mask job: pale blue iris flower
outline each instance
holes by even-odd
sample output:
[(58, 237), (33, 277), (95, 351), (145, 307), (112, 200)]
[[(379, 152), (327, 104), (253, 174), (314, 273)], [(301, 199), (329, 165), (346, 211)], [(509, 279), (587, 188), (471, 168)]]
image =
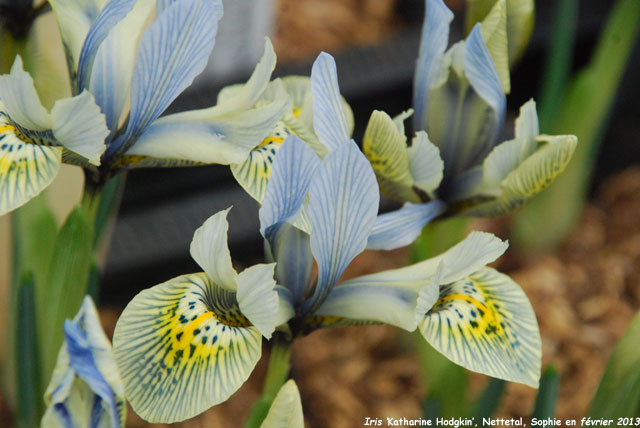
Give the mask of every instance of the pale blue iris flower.
[(214, 45), (218, 22), (222, 15), (222, 0), (119, 0), (101, 1), (51, 0), (51, 5), (58, 21), (67, 58), (73, 97), (58, 100), (50, 112), (42, 106), (30, 76), (23, 70), (21, 59), (17, 59), (11, 73), (0, 78), (0, 215), (24, 203), (44, 189), (55, 176), (62, 161), (84, 167), (91, 181), (101, 184), (119, 169), (155, 166), (184, 166), (214, 163), (227, 164), (241, 162), (272, 128), (287, 106), (288, 100), (278, 99), (269, 104), (254, 109), (255, 102), (265, 90), (275, 64), (275, 55), (269, 41), (265, 43), (265, 54), (248, 82), (241, 89), (236, 97), (210, 108), (159, 117), (171, 103), (205, 67)]
[(89, 297), (85, 297), (79, 312), (73, 320), (67, 320), (64, 326), (65, 338), (59, 354), (52, 378), (45, 395), (47, 408), (41, 424), (43, 428), (75, 428), (79, 427), (94, 428), (113, 428), (124, 427), (126, 412), (126, 406), (124, 398), (124, 388), (120, 378), (109, 341), (102, 329), (95, 306)]
[[(510, 87), (508, 60), (506, 6), (505, 0), (498, 1), (483, 22), (475, 25), (467, 39), (447, 48), (452, 13), (441, 0), (426, 0), (426, 12), (414, 81), (413, 110), (392, 119), (383, 112), (374, 112), (365, 135), (364, 150), (375, 170), (383, 192), (397, 200), (416, 203), (437, 198), (447, 203), (447, 215), (470, 215), (493, 216), (510, 212), (550, 184), (564, 169), (571, 158), (577, 142), (575, 136), (540, 136), (535, 103), (531, 100), (522, 107), (513, 139), (499, 143), (499, 138), (506, 115), (506, 93)], [(408, 148), (402, 122), (412, 114), (416, 136)]]

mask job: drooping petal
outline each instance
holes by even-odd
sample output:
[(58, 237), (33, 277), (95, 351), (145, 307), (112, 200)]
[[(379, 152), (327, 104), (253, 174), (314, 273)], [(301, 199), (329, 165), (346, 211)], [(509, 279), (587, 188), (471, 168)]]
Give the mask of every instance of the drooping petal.
[(214, 283), (203, 273), (182, 276), (146, 290), (137, 295), (125, 309), (116, 326), (114, 334), (114, 349), (117, 363), (124, 381), (126, 395), (136, 413), (147, 421), (170, 423), (184, 420), (199, 414), (216, 404), (224, 401), (244, 383), (260, 358), (262, 336), (240, 311), (235, 294)]
[(220, 6), (220, 1), (186, 0), (168, 6), (146, 31), (142, 37), (134, 70), (131, 88), (131, 110), (127, 127), (125, 133), (110, 146), (107, 153), (109, 156), (126, 151), (130, 146), (192, 81), (204, 68), (214, 45)]
[(439, 150), (428, 138), (426, 132), (422, 131), (418, 131), (412, 141), (412, 145), (407, 149), (410, 165), (410, 169), (413, 180), (413, 185), (429, 195), (432, 196), (435, 191), (443, 179), (444, 169), (444, 163), (440, 156)]
[(89, 89), (96, 99), (107, 119), (107, 125), (110, 130), (116, 131), (125, 112), (125, 108), (129, 98), (132, 77), (139, 43), (148, 20), (154, 11), (154, 1), (138, 1), (128, 13), (117, 22), (98, 46), (94, 47), (95, 51), (90, 70), (85, 71), (86, 75), (81, 87)]
[(427, 128), (427, 113), (429, 105), (429, 92), (439, 72), (443, 55), (447, 47), (449, 35), (449, 26), (453, 18), (453, 14), (446, 6), (442, 0), (425, 0), (425, 15), (421, 38), (420, 48), (414, 77), (413, 106), (415, 110), (414, 121), (414, 129), (423, 130)]
[(309, 215), (312, 224), (311, 243), (311, 250), (318, 265), (318, 278), (313, 297), (305, 303), (314, 310), (322, 302), (352, 259), (365, 249), (368, 237), (374, 225), (379, 203), (379, 193), (374, 173), (368, 162), (353, 141), (333, 151), (326, 157), (316, 172), (310, 188)]
[(419, 325), (421, 333), (430, 344), (448, 358), (464, 367), (490, 376), (537, 387), (540, 375), (541, 359), (541, 344), (539, 331), (534, 312), (526, 296), (517, 284), (507, 276), (489, 268), (484, 268), (466, 278), (445, 286), (441, 288), (438, 302)]
[(408, 203), (398, 210), (378, 216), (372, 230), (367, 242), (367, 249), (375, 249), (390, 250), (411, 244), (419, 235), (425, 225), (445, 211), (446, 205), (441, 201), (438, 200), (423, 204), (412, 204)]
[(440, 255), (412, 265), (401, 268), (363, 276), (343, 282), (336, 289), (345, 286), (385, 286), (406, 288), (417, 293), (432, 280), (437, 273), (441, 277), (441, 283), (451, 283), (463, 278), (482, 268), (502, 255), (509, 245), (491, 234), (482, 232), (472, 232), (462, 241)]
[(361, 321), (380, 322), (396, 326), (409, 331), (415, 330), (417, 326), (415, 311), (418, 294), (415, 290), (391, 285), (381, 285), (346, 281), (333, 288), (321, 306), (314, 312), (314, 316), (327, 317), (337, 317)]
[(297, 214), (309, 192), (311, 181), (320, 162), (314, 151), (296, 136), (292, 135), (286, 139), (278, 153), (273, 164), (273, 171), (266, 190), (263, 204), (259, 211), (261, 233), (273, 246), (280, 226), (291, 219)]
[(312, 66), (311, 81), (313, 104), (313, 126), (316, 134), (322, 143), (327, 147), (330, 153), (350, 141), (350, 135), (344, 111), (338, 83), (336, 65), (332, 56), (323, 51), (317, 58)]
[(397, 124), (385, 112), (374, 110), (368, 123), (363, 139), (363, 150), (375, 173), (382, 193), (389, 197), (403, 202), (407, 201), (417, 203), (421, 202), (419, 195), (413, 189), (413, 179), (411, 174), (405, 134), (398, 129)]
[(229, 208), (213, 215), (205, 221), (203, 225), (196, 230), (190, 248), (190, 253), (194, 260), (198, 263), (217, 286), (232, 291), (236, 291), (237, 287), (236, 283), (237, 273), (233, 267), (227, 241), (228, 224), (227, 219), (227, 215), (231, 208)]
[(65, 322), (65, 340), (59, 354), (52, 378), (45, 395), (47, 409), (42, 421), (42, 427), (67, 427), (71, 426), (119, 428), (125, 425), (126, 405), (124, 399), (124, 388), (118, 372), (110, 344), (102, 329), (95, 306), (89, 297), (85, 297), (81, 308), (74, 320)]
[(300, 394), (295, 382), (291, 379), (284, 384), (280, 389), (273, 402), (264, 420), (261, 425), (261, 428), (304, 428), (304, 420)]
[(58, 173), (61, 163), (62, 147), (50, 147), (26, 143), (18, 136), (22, 135), (12, 125), (2, 124), (0, 128), (0, 215), (3, 215), (17, 208), (36, 196), (50, 184)]
[(270, 264), (262, 264), (251, 266), (240, 273), (237, 277), (237, 296), (239, 308), (244, 316), (268, 339), (270, 338), (277, 325), (276, 323), (279, 305), (277, 292), (274, 289), (276, 283), (274, 279), (275, 262)]
[[(565, 168), (571, 159), (577, 143), (577, 137), (570, 135), (560, 136), (540, 136), (538, 140), (542, 145), (537, 151), (528, 157), (506, 176), (497, 190), (499, 194), (489, 200), (469, 207), (460, 211), (461, 215), (486, 216), (498, 216), (512, 211), (516, 209), (533, 196), (548, 187)], [(494, 156), (506, 156), (514, 151), (520, 153), (523, 140), (506, 141), (505, 148), (497, 147)], [(500, 160), (491, 158), (491, 162)]]
[(507, 29), (507, 4), (506, 0), (498, 0), (481, 24), (483, 38), (495, 64), (504, 92), (509, 94), (510, 90), (510, 82), (509, 59)]
[[(135, 6), (136, 0), (109, 0), (94, 21), (84, 41), (77, 65), (77, 86), (78, 92), (89, 87), (89, 79), (91, 75), (91, 70), (96, 53), (102, 43), (107, 37), (109, 33), (131, 10)], [(113, 58), (114, 62), (117, 59)]]
[(76, 75), (79, 60), (82, 48), (88, 33), (106, 3), (106, 0), (51, 0), (49, 1), (56, 18), (67, 57), (67, 61), (72, 76)]

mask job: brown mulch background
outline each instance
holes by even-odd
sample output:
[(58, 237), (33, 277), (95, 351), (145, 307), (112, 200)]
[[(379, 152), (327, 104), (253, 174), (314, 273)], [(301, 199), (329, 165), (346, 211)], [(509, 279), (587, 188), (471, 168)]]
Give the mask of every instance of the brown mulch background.
[[(555, 254), (524, 258), (510, 250), (499, 262), (523, 288), (531, 300), (539, 322), (543, 343), (543, 364), (554, 363), (562, 377), (556, 417), (562, 419), (583, 417), (596, 389), (611, 350), (640, 306), (640, 222), (637, 217), (640, 212), (640, 166), (611, 177), (600, 187), (592, 203), (588, 206), (578, 227), (566, 244)], [(428, 385), (422, 385), (419, 365), (405, 332), (386, 326), (318, 330), (294, 344), (292, 373), (301, 391), (307, 426), (311, 428), (348, 428), (362, 426), (365, 417), (420, 417), (422, 399)], [(177, 427), (206, 427), (229, 426), (229, 421), (243, 421), (253, 401), (258, 397), (266, 368), (266, 350), (262, 361), (248, 382), (227, 402), (190, 421), (173, 425)], [(389, 253), (374, 251), (364, 253), (354, 261), (344, 276), (350, 277), (403, 265), (410, 254), (406, 248)], [(533, 407), (536, 390), (517, 384), (508, 384), (499, 411), (500, 416), (529, 416)], [(480, 221), (473, 226), (505, 236), (507, 221)], [(104, 309), (102, 313), (107, 332), (111, 333), (117, 317), (117, 311)], [(168, 425), (148, 425), (130, 413), (128, 427), (159, 427)], [(471, 380), (476, 390), (487, 380), (485, 376), (473, 374)]]

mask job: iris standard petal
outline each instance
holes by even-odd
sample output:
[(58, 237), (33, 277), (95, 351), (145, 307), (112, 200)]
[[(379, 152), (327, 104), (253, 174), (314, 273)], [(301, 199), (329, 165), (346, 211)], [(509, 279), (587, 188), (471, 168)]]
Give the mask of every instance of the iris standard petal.
[(217, 286), (232, 291), (236, 291), (237, 287), (236, 283), (237, 273), (233, 267), (227, 241), (228, 228), (227, 215), (231, 208), (229, 208), (213, 215), (205, 221), (203, 225), (196, 230), (193, 237), (190, 248), (190, 253), (194, 260), (198, 263)]
[(268, 261), (276, 261), (275, 277), (278, 283), (289, 290), (292, 303), (297, 306), (303, 299), (309, 290), (311, 283), (314, 261), (310, 246), (310, 236), (305, 232), (290, 224), (285, 224), (279, 232), (273, 244), (267, 244), (265, 240), (265, 251)]
[(50, 115), (42, 105), (35, 88), (33, 80), (29, 74), (24, 71), (21, 57), (17, 56), (12, 66), (10, 73), (0, 76), (0, 99), (4, 105), (4, 109), (11, 119), (25, 128), (40, 131), (50, 129), (51, 125)]
[(270, 264), (260, 264), (252, 266), (239, 273), (236, 279), (237, 285), (237, 297), (239, 307), (242, 313), (267, 339), (271, 338), (273, 332), (277, 326), (277, 318), (279, 305), (277, 292), (274, 289), (276, 283), (274, 279), (275, 262)]
[(101, 44), (107, 37), (110, 31), (129, 13), (136, 3), (136, 0), (109, 0), (96, 18), (87, 34), (83, 44), (77, 66), (77, 88), (78, 92), (88, 87), (91, 74), (91, 70), (96, 53)]
[(368, 237), (374, 225), (379, 203), (379, 192), (375, 176), (368, 162), (352, 140), (327, 155), (318, 169), (311, 184), (308, 214), (312, 222), (311, 250), (318, 265), (318, 278), (313, 296), (307, 303), (305, 309), (316, 309), (326, 297), (352, 259), (365, 249)]
[(260, 428), (304, 428), (304, 421), (302, 405), (299, 391), (294, 381), (290, 379), (281, 387), (274, 400)]
[(105, 0), (48, 0), (56, 17), (62, 40), (64, 45), (71, 76), (77, 75), (77, 65), (79, 61), (81, 51), (90, 29), (94, 23), (107, 1)]
[(185, 0), (174, 3), (165, 9), (145, 32), (142, 37), (136, 62), (131, 87), (131, 112), (125, 133), (110, 146), (107, 155), (123, 154), (147, 128), (192, 81), (205, 67), (210, 53), (214, 46), (218, 12), (220, 1), (198, 0)]
[(260, 232), (273, 246), (278, 233), (278, 228), (297, 214), (309, 192), (311, 181), (320, 162), (314, 151), (295, 135), (289, 135), (275, 157), (272, 174), (267, 186), (263, 203), (259, 211), (260, 225)]
[(205, 273), (181, 276), (140, 293), (129, 304), (118, 321), (114, 334), (114, 349), (117, 363), (124, 381), (127, 398), (138, 415), (148, 421), (169, 423), (181, 421), (199, 414), (216, 404), (224, 401), (244, 383), (254, 368), (261, 355), (262, 335), (240, 311), (235, 294), (211, 281)]
[(506, 108), (506, 98), (495, 64), (483, 39), (480, 23), (473, 30), (467, 39), (464, 46), (464, 72), (471, 85), (476, 92), (492, 109), (492, 118), (484, 118), (490, 123), (486, 137), (475, 141), (469, 148), (469, 152), (467, 156), (472, 162), (469, 166), (478, 163), (474, 160), (481, 160), (494, 147), (499, 132), (503, 124)]
[(367, 249), (373, 249), (390, 250), (411, 244), (419, 235), (426, 224), (441, 214), (446, 210), (446, 204), (441, 201), (438, 200), (423, 204), (416, 204), (406, 203), (401, 209), (378, 216), (367, 241)]
[(45, 394), (46, 411), (42, 421), (42, 427), (66, 427), (84, 426), (93, 428), (104, 427), (118, 428), (124, 426), (126, 414), (126, 405), (124, 399), (124, 389), (116, 365), (110, 344), (102, 329), (95, 306), (89, 297), (85, 297), (79, 312), (73, 321), (65, 321), (65, 340), (59, 354), (52, 378)]
[(311, 83), (313, 102), (313, 128), (320, 141), (327, 147), (330, 152), (349, 142), (350, 136), (339, 88), (335, 61), (331, 55), (323, 52), (317, 58), (312, 66)]
[(541, 344), (538, 326), (534, 312), (526, 296), (517, 284), (507, 276), (489, 268), (484, 268), (460, 280), (441, 288), (439, 300), (419, 325), (422, 334), (429, 343), (448, 358), (464, 367), (490, 376), (537, 387), (540, 375), (541, 359)]
[(493, 60), (505, 94), (510, 92), (510, 80), (509, 59), (507, 29), (507, 5), (506, 0), (498, 0), (481, 24), (482, 36)]
[(429, 105), (429, 92), (440, 70), (443, 55), (447, 47), (449, 35), (449, 27), (454, 15), (445, 5), (442, 0), (425, 0), (425, 16), (421, 38), (420, 48), (414, 76), (413, 106), (415, 110), (414, 121), (414, 130), (427, 129), (427, 112)]
[(106, 117), (108, 127), (114, 134), (126, 114), (124, 110), (129, 98), (131, 83), (139, 42), (148, 21), (154, 11), (154, 1), (138, 1), (128, 13), (124, 16), (110, 29), (109, 33), (96, 48), (90, 69), (87, 73), (82, 87), (89, 89), (96, 99)]

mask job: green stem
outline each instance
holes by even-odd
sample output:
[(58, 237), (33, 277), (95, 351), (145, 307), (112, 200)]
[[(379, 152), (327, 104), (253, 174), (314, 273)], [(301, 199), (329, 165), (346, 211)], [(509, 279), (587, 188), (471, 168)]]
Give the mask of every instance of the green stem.
[(258, 428), (264, 420), (275, 397), (282, 386), (288, 378), (291, 366), (290, 360), (291, 354), (291, 341), (277, 334), (273, 336), (268, 368), (264, 384), (262, 396), (257, 400), (252, 409), (245, 425), (246, 428)]

